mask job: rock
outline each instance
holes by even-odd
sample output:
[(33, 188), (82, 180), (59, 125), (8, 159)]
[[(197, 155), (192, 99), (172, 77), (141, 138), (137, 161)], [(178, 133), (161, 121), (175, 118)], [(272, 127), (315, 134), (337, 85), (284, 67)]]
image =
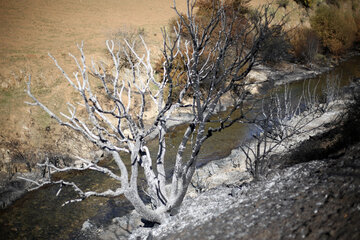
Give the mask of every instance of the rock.
[(91, 160), (94, 160), (96, 163), (103, 159), (106, 155), (106, 153), (102, 150), (96, 150), (98, 151), (94, 151), (92, 155), (93, 155), (93, 159)]
[(73, 166), (79, 168), (83, 167), (84, 165), (84, 161), (83, 161), (79, 159), (78, 159), (74, 161)]
[(256, 79), (256, 82), (262, 82), (267, 81), (268, 77), (266, 71), (252, 70), (252, 72), (251, 70), (247, 76), (248, 79)]
[(6, 82), (2, 82), (1, 84), (1, 88), (4, 89), (5, 89), (9, 88), (9, 84)]
[(89, 219), (85, 221), (82, 226), (81, 231), (87, 231), (92, 230), (90, 229), (94, 227), (92, 223), (91, 223)]
[(0, 151), (0, 162), (5, 163), (10, 163), (11, 161), (10, 151), (9, 149), (1, 148)]

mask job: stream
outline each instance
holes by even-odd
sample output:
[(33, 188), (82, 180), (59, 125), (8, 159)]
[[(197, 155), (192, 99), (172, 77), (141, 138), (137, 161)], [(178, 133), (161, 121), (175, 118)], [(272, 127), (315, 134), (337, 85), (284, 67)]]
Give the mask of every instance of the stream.
[[(6, 209), (0, 210), (0, 233), (1, 239), (72, 239), (73, 233), (81, 228), (83, 223), (90, 218), (95, 223), (100, 225), (110, 222), (113, 218), (121, 216), (126, 214), (133, 209), (130, 203), (124, 197), (114, 198), (108, 198), (92, 197), (81, 202), (69, 204), (61, 207), (64, 202), (76, 196), (71, 188), (64, 188), (61, 193), (57, 196), (58, 186), (49, 185), (35, 191), (29, 192), (19, 199)], [(229, 155), (232, 149), (237, 148), (240, 144), (251, 136), (253, 130), (249, 125), (237, 123), (231, 127), (215, 134), (205, 142), (199, 154), (198, 161), (200, 165), (210, 161), (214, 161), (225, 157)], [(353, 77), (360, 77), (360, 56), (355, 56), (344, 62), (335, 68), (312, 79), (301, 80), (290, 84), (290, 89), (295, 97), (301, 93), (304, 85), (304, 81), (313, 86), (317, 85), (318, 94), (322, 94), (327, 78), (331, 78), (338, 77), (340, 86), (347, 86)], [(110, 188), (114, 189), (118, 183), (100, 173), (89, 171), (62, 173), (61, 178), (79, 183), (79, 186), (85, 189), (97, 190)], [(168, 171), (171, 171), (171, 166), (176, 153), (176, 148), (181, 140), (182, 135), (186, 128), (186, 125), (179, 125), (170, 129), (167, 140), (167, 145), (166, 162)], [(150, 150), (156, 152), (158, 143), (156, 139), (148, 143)], [(107, 159), (102, 163), (112, 168), (114, 166), (111, 159)]]

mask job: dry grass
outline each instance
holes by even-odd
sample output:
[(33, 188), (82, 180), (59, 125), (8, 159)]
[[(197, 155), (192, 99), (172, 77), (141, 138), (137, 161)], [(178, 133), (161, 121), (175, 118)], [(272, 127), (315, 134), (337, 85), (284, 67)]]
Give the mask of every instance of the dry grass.
[[(47, 54), (51, 52), (65, 69), (71, 72), (76, 69), (67, 53), (71, 52), (78, 55), (76, 44), (85, 41), (85, 49), (88, 59), (105, 59), (105, 40), (111, 37), (125, 26), (136, 29), (141, 28), (145, 29), (147, 42), (153, 50), (153, 55), (157, 57), (162, 37), (160, 29), (176, 14), (171, 8), (173, 0), (105, 0), (101, 1), (91, 0), (76, 0), (72, 1), (64, 0), (51, 1), (47, 0), (26, 0), (22, 1), (0, 0), (0, 66), (0, 122), (1, 126), (0, 135), (4, 139), (20, 139), (31, 147), (40, 147), (48, 140), (40, 141), (46, 133), (45, 128), (51, 124), (51, 120), (39, 110), (25, 105), (24, 101), (28, 99), (23, 91), (28, 74), (32, 75), (34, 92), (45, 102), (52, 102), (49, 107), (56, 110), (61, 109), (61, 104), (72, 97), (72, 93)], [(177, 6), (182, 10), (185, 6), (185, 1), (178, 1)]]
[[(0, 109), (1, 139), (19, 139), (30, 147), (36, 148), (52, 141), (43, 137), (48, 133), (43, 129), (52, 124), (50, 119), (38, 109), (31, 108), (23, 103), (28, 99), (23, 91), (28, 74), (32, 75), (34, 86), (34, 91), (45, 102), (52, 102), (51, 109), (60, 110), (62, 103), (68, 100), (73, 96), (65, 82), (47, 54), (51, 52), (65, 69), (71, 73), (74, 69), (74, 65), (67, 53), (71, 52), (78, 55), (76, 44), (84, 40), (87, 59), (105, 59), (105, 40), (112, 37), (123, 28), (144, 28), (147, 42), (152, 49), (153, 58), (159, 55), (160, 42), (162, 38), (160, 28), (167, 25), (169, 20), (176, 15), (170, 7), (174, 0), (105, 0), (101, 1), (91, 0), (59, 0), (55, 1), (45, 0), (26, 0), (20, 1), (0, 0)], [(177, 0), (178, 9), (184, 10), (186, 6), (186, 0)], [(253, 0), (251, 4), (255, 6), (268, 2), (267, 0)]]

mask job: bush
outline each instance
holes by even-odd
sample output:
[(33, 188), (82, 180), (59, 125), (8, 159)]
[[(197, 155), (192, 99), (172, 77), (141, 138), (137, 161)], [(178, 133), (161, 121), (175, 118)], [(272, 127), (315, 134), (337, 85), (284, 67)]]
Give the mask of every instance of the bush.
[(320, 43), (319, 41), (319, 37), (317, 35), (313, 30), (309, 28), (304, 27), (302, 28), (297, 28), (293, 34), (293, 37), (291, 41), (292, 46), (294, 55), (297, 59), (303, 62), (310, 62), (314, 61), (316, 55), (317, 55)]
[(314, 0), (294, 0), (299, 4), (300, 4), (306, 8), (309, 8), (313, 6)]
[(269, 29), (271, 33), (267, 39), (266, 38), (263, 45), (261, 48), (261, 54), (264, 62), (273, 64), (285, 59), (289, 56), (289, 51), (291, 47), (290, 41), (288, 40), (288, 36), (285, 34), (280, 26), (275, 26)]
[(324, 47), (334, 54), (338, 55), (343, 53), (352, 46), (355, 40), (357, 29), (352, 13), (343, 12), (338, 8), (334, 6), (329, 6), (323, 5), (316, 10), (315, 15), (310, 18), (311, 27), (313, 28), (320, 38)]
[[(172, 79), (172, 86), (167, 85), (167, 87), (165, 90), (165, 95), (169, 95), (169, 89), (172, 89), (171, 98), (174, 102), (176, 98), (177, 99), (178, 99), (180, 92), (184, 87), (187, 81), (186, 70), (186, 66), (180, 56), (181, 55), (177, 55), (177, 56), (173, 61), (174, 68), (172, 74), (178, 78)], [(159, 74), (162, 79), (164, 75), (163, 63), (166, 59), (162, 56), (155, 62), (155, 66), (154, 67), (155, 73)]]
[[(115, 47), (120, 50), (126, 50), (127, 48), (125, 40), (126, 40), (131, 47), (137, 52), (140, 54), (144, 53), (143, 52), (141, 40), (138, 36), (146, 37), (146, 33), (144, 28), (137, 28), (132, 26), (124, 25), (120, 28), (120, 29), (111, 35), (111, 39), (115, 42)], [(128, 56), (122, 54), (120, 58), (120, 62), (121, 62), (120, 68), (131, 68), (131, 65), (129, 61), (128, 62), (128, 57), (129, 57), (132, 62), (135, 62), (136, 57), (135, 57), (131, 51), (127, 51)], [(112, 57), (109, 53), (107, 48), (106, 50), (105, 48), (105, 52), (111, 59)]]

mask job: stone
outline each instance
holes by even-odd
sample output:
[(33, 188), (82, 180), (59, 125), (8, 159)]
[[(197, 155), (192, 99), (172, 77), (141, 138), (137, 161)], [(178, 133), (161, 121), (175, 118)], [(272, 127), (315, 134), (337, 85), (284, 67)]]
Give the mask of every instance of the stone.
[(93, 227), (94, 227), (92, 223), (91, 223), (89, 219), (85, 221), (82, 226), (81, 231), (87, 231), (91, 229)]

